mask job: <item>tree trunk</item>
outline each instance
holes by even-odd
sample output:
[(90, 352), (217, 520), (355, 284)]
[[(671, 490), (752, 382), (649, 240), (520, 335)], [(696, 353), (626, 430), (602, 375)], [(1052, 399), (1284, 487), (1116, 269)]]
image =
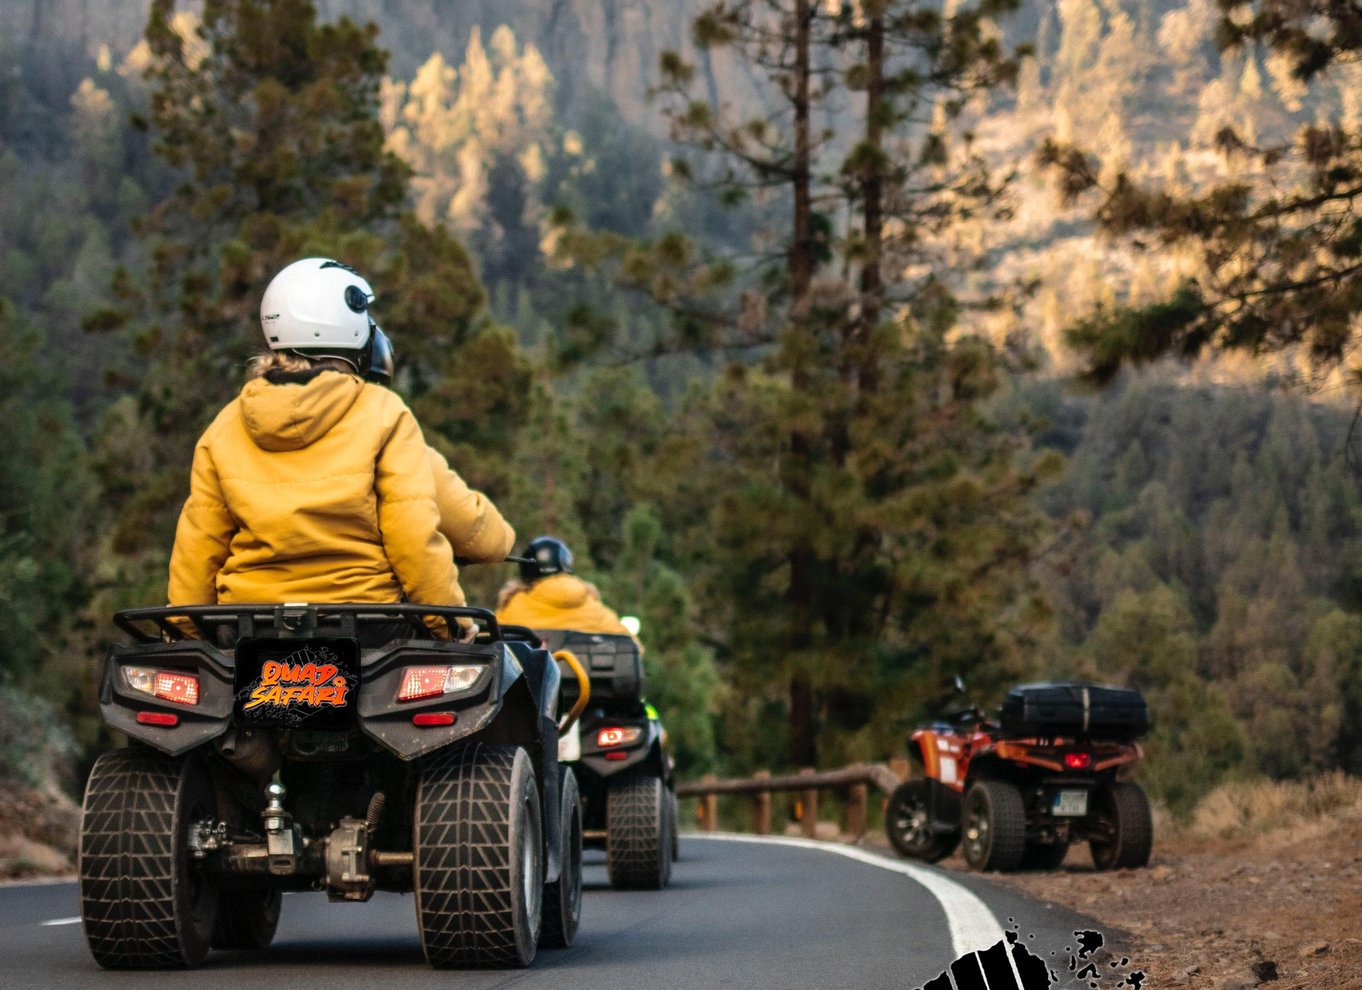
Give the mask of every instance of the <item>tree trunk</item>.
[(807, 676), (797, 672), (792, 676), (790, 684), (790, 703), (791, 761), (796, 765), (817, 766), (817, 729), (814, 697), (812, 687)]
[[(810, 68), (812, 16), (811, 0), (795, 0), (793, 105), (795, 138), (792, 186), (794, 210), (789, 259), (792, 331), (799, 336), (808, 333), (808, 296), (813, 274), (813, 258), (811, 202)], [(809, 648), (815, 599), (814, 577), (816, 561), (807, 541), (796, 538), (789, 551), (790, 582), (786, 598), (789, 615), (787, 655), (799, 655)], [(790, 682), (790, 710), (791, 756), (796, 765), (817, 766), (815, 710), (812, 685), (807, 675), (796, 667)], [(810, 472), (815, 444), (801, 427), (791, 432), (787, 473), (789, 488), (799, 504), (807, 503), (810, 497)], [(810, 376), (803, 348), (799, 343), (792, 360), (791, 381), (795, 395), (808, 395)]]
[(873, 393), (878, 383), (878, 372), (872, 340), (883, 311), (883, 282), (882, 271), (884, 174), (883, 169), (883, 132), (886, 107), (884, 101), (884, 58), (885, 24), (882, 4), (875, 3), (867, 25), (866, 48), (867, 63), (866, 120), (865, 143), (873, 155), (871, 168), (864, 180), (863, 209), (865, 252), (860, 281), (861, 309), (861, 332), (858, 336), (861, 401)]
[(811, 0), (795, 0), (795, 72), (793, 103), (795, 137), (793, 171), (793, 235), (790, 252), (791, 297), (797, 320), (806, 303), (813, 272), (813, 258), (811, 202), (811, 166), (812, 146), (810, 130), (811, 42), (812, 17)]

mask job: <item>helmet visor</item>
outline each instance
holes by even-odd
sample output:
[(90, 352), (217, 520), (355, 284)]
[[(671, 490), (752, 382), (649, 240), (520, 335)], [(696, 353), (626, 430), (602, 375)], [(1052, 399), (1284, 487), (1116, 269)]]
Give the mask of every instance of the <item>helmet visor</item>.
[(367, 380), (383, 384), (391, 384), (394, 368), (393, 351), (391, 342), (376, 323), (371, 323), (371, 335), (366, 349), (367, 359), (364, 376)]

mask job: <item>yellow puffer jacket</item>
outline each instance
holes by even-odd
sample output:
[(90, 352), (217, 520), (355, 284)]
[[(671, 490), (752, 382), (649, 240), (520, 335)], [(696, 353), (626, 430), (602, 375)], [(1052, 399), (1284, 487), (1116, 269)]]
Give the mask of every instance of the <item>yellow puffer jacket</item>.
[(503, 590), (497, 616), (499, 621), (539, 629), (562, 629), (593, 633), (630, 634), (615, 612), (602, 603), (598, 590), (593, 585), (571, 574), (561, 573), (538, 580), (529, 586), (516, 581)]
[(312, 377), (274, 384), (264, 378), (250, 381), (202, 435), (195, 451), (189, 496), (179, 519), (171, 560), (168, 600), (171, 605), (272, 602), (410, 602), (447, 605), (465, 603), (453, 559), (455, 552), (480, 559), (501, 559), (513, 544), (514, 534), (487, 500), (469, 488), (425, 442), (415, 418), (395, 392), (339, 372), (324, 371)]

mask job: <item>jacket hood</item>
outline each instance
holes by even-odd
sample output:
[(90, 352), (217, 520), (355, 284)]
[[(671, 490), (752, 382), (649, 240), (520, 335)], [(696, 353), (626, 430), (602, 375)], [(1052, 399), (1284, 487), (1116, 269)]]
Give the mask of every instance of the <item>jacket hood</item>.
[(324, 371), (304, 382), (285, 382), (277, 384), (263, 378), (253, 379), (244, 386), (239, 398), (239, 405), (246, 430), (256, 445), (265, 451), (288, 451), (304, 448), (322, 437), (340, 421), (354, 404), (364, 389), (364, 383), (355, 377), (334, 371)]
[(589, 585), (584, 581), (569, 574), (557, 574), (540, 580), (532, 586), (533, 594), (545, 604), (553, 608), (564, 609), (580, 608), (589, 598)]

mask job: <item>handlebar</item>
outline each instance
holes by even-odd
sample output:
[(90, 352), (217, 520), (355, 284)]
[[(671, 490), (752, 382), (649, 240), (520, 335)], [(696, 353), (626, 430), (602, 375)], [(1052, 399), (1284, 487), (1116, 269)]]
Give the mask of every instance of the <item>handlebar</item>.
[[(496, 563), (496, 561), (475, 560), (471, 558), (458, 556), (456, 555), (454, 559), (455, 564), (460, 567), (483, 563)], [(503, 562), (509, 563), (524, 564), (533, 563), (532, 559), (519, 556), (511, 555), (507, 555)]]

